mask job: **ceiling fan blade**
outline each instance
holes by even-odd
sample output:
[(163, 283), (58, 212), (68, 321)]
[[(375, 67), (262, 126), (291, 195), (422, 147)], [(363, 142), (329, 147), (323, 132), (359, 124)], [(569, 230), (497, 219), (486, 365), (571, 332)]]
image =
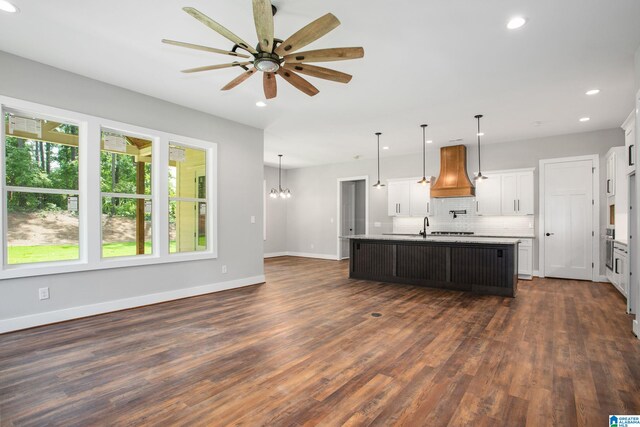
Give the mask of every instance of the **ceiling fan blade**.
[(213, 53), (223, 54), (237, 57), (246, 58), (250, 58), (250, 56), (245, 54), (213, 48), (205, 46), (188, 43), (165, 39), (162, 39), (162, 43), (177, 46), (208, 52)]
[(231, 81), (220, 90), (225, 91), (226, 91), (234, 88), (245, 81), (246, 80), (258, 71), (254, 68), (251, 68), (251, 69), (242, 74)]
[(261, 50), (269, 53), (273, 52), (274, 29), (272, 6), (270, 0), (253, 0), (253, 10), (255, 26)]
[(264, 73), (263, 78), (263, 82), (264, 92), (266, 99), (271, 99), (277, 97), (277, 87), (276, 78), (274, 73)]
[(275, 53), (282, 56), (287, 53), (292, 53), (300, 49), (325, 35), (340, 25), (340, 21), (332, 14), (328, 13), (299, 30), (287, 39), (276, 48)]
[(351, 75), (330, 69), (306, 64), (284, 64), (284, 68), (299, 73), (318, 78), (341, 83), (349, 83), (353, 79)]
[(253, 54), (257, 53), (257, 51), (247, 43), (239, 37), (221, 25), (202, 13), (196, 9), (191, 7), (186, 7), (182, 9), (190, 15), (205, 25), (218, 33), (224, 37), (248, 51)]
[(285, 56), (283, 60), (287, 63), (318, 62), (325, 62), (347, 60), (362, 58), (364, 55), (364, 49), (361, 47), (351, 47), (347, 48), (335, 48), (315, 50), (297, 53)]
[(182, 70), (183, 73), (192, 73), (204, 71), (214, 70), (234, 67), (237, 66), (243, 66), (250, 65), (252, 62), (233, 62), (233, 63), (213, 65), (194, 68)]
[(299, 90), (308, 95), (313, 96), (320, 92), (319, 90), (306, 80), (290, 70), (286, 70), (281, 68), (276, 72), (284, 79)]

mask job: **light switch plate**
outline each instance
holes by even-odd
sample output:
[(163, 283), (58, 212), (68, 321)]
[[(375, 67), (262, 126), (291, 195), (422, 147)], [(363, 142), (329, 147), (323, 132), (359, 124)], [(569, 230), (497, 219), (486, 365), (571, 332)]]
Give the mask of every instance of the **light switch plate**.
[(250, 220), (252, 224), (255, 224), (256, 222), (256, 218), (255, 216), (251, 216)]
[(43, 287), (45, 288), (39, 288), (38, 294), (40, 300), (46, 300), (50, 298), (49, 289), (48, 287)]

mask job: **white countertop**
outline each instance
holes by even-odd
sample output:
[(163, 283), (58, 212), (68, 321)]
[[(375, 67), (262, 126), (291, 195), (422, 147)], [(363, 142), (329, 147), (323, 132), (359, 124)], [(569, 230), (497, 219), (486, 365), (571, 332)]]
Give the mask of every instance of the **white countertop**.
[(520, 242), (520, 239), (516, 238), (489, 237), (469, 236), (435, 236), (429, 235), (425, 238), (421, 236), (405, 235), (364, 235), (342, 236), (343, 238), (363, 240), (378, 240), (401, 241), (430, 242), (468, 243), (491, 244), (516, 244)]

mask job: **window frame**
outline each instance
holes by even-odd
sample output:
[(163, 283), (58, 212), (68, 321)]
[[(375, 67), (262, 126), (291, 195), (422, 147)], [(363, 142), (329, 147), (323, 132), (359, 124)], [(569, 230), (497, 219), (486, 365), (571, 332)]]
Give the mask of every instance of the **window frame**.
[[(0, 219), (1, 233), (4, 239), (0, 247), (0, 280), (5, 279), (85, 271), (212, 259), (218, 258), (218, 232), (217, 143), (138, 126), (0, 95), (0, 113), (4, 119), (0, 129)], [(7, 265), (5, 247), (7, 240), (6, 190), (5, 171), (5, 135), (4, 110), (30, 114), (40, 118), (49, 118), (79, 126), (78, 158), (79, 162), (78, 180), (79, 212), (79, 260)], [(100, 184), (100, 169), (101, 133), (103, 129), (120, 132), (132, 136), (137, 135), (152, 141), (152, 194), (143, 198), (152, 200), (152, 254), (102, 258), (102, 233), (101, 218), (103, 193)], [(169, 200), (168, 181), (169, 147), (170, 143), (204, 150), (206, 154), (207, 247), (205, 251), (169, 253)]]
[(156, 169), (155, 152), (155, 145), (159, 142), (159, 138), (152, 135), (144, 134), (123, 129), (115, 129), (111, 127), (101, 126), (100, 131), (100, 145), (99, 156), (102, 152), (102, 133), (106, 131), (117, 133), (127, 136), (135, 137), (151, 141), (151, 190), (150, 194), (137, 194), (106, 192), (102, 192), (101, 176), (99, 176), (100, 188), (100, 217), (102, 220), (102, 203), (104, 198), (114, 198), (151, 200), (151, 218), (152, 228), (151, 233), (152, 237), (151, 254), (144, 254), (128, 256), (108, 257), (104, 257), (103, 252), (103, 232), (102, 221), (100, 221), (100, 256), (101, 260), (113, 260), (149, 258), (153, 257), (157, 250), (156, 243), (156, 230), (154, 218), (155, 216), (155, 208), (154, 197), (156, 192), (155, 190), (157, 183), (155, 180)]

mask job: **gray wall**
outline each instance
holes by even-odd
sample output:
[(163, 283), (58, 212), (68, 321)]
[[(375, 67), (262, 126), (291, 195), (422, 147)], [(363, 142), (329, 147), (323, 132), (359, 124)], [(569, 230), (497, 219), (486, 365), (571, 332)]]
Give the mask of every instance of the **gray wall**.
[(640, 46), (639, 46), (635, 53), (635, 80), (636, 86), (635, 84), (636, 92), (640, 89)]
[[(297, 196), (288, 205), (287, 222), (288, 232), (287, 251), (328, 255), (336, 255), (336, 226), (335, 219), (337, 208), (336, 179), (342, 177), (369, 175), (371, 183), (376, 181), (376, 160), (373, 159), (288, 170), (288, 185)], [(538, 160), (592, 154), (600, 154), (600, 180), (602, 189), (605, 181), (604, 156), (610, 147), (624, 145), (624, 136), (621, 128), (599, 131), (565, 135), (506, 143), (484, 145), (482, 155), (484, 170), (497, 170), (532, 167), (538, 168)], [(383, 157), (381, 164), (381, 180), (396, 178), (408, 178), (421, 176), (422, 161), (421, 156), (417, 155), (394, 157)], [(369, 233), (376, 234), (392, 231), (392, 218), (387, 215), (387, 187), (380, 190), (369, 188)], [(439, 171), (439, 149), (431, 148), (427, 153), (427, 174), (437, 176)], [(470, 176), (477, 168), (477, 150), (475, 146), (468, 146), (468, 163)], [(601, 191), (600, 223), (603, 228), (605, 221), (605, 197)], [(536, 168), (536, 218), (538, 194), (538, 172)], [(534, 267), (538, 266), (536, 249)], [(381, 227), (374, 227), (377, 221)]]
[[(286, 243), (287, 235), (287, 206), (296, 195), (294, 192), (291, 199), (273, 199), (267, 196), (266, 199), (266, 239), (264, 242), (264, 255), (281, 253), (287, 251)], [(266, 195), (273, 188), (278, 188), (278, 168), (264, 166), (264, 175), (266, 182)], [(287, 171), (282, 169), (283, 188), (287, 188)]]
[[(262, 207), (263, 173), (263, 131), (83, 77), (5, 53), (0, 51), (0, 94), (61, 108), (218, 143), (218, 259), (55, 275), (0, 281), (0, 319), (9, 318), (196, 286), (263, 275)], [(51, 300), (38, 301), (37, 287), (50, 286)], [(222, 264), (228, 265), (228, 274), (221, 274)], [(250, 216), (257, 216), (256, 224), (250, 223)]]

